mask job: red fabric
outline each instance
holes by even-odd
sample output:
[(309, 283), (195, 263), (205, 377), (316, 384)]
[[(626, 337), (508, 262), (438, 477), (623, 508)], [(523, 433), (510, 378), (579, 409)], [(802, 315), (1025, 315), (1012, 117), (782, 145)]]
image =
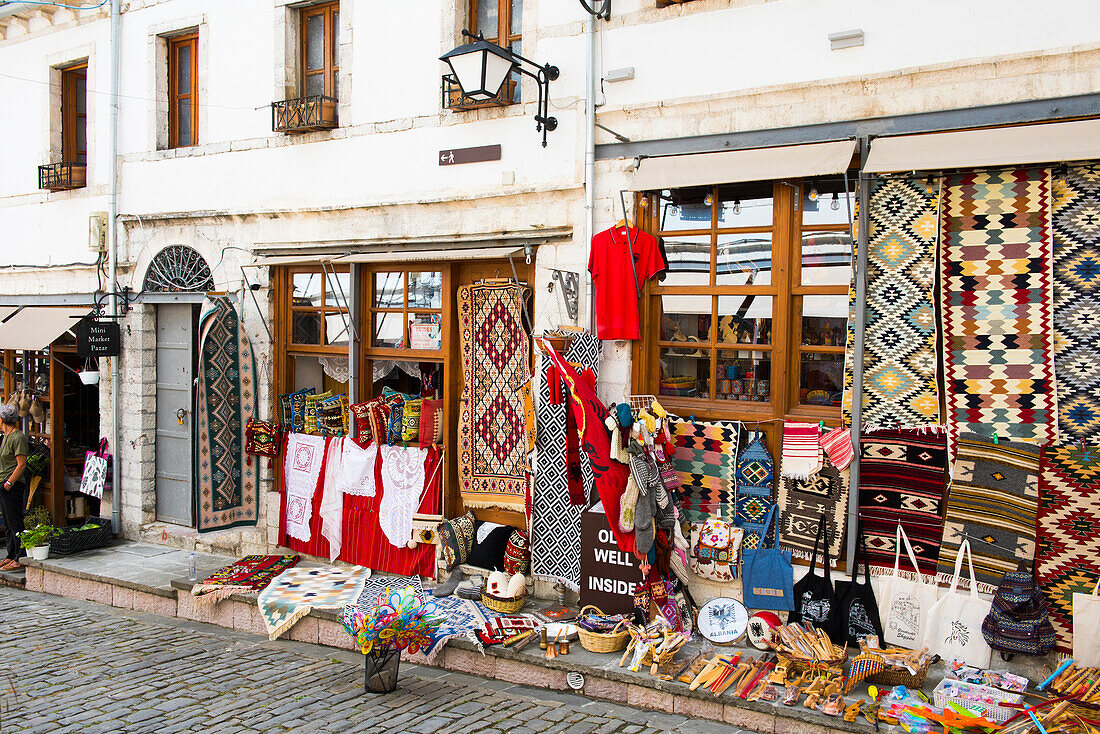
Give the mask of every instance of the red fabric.
[(418, 510), (418, 514), (441, 515), (441, 496), (443, 467), (441, 466), (442, 452), (437, 446), (428, 449), (424, 464), (425, 468), (425, 489), (422, 495), (421, 503)]
[(569, 405), (576, 422), (581, 438), (581, 447), (590, 459), (595, 477), (597, 490), (610, 526), (619, 548), (625, 552), (634, 553), (636, 548), (633, 531), (626, 533), (622, 532), (617, 521), (620, 510), (620, 501), (626, 486), (629, 470), (627, 466), (610, 459), (610, 435), (604, 422), (609, 413), (590, 385), (584, 381), (546, 341), (540, 338), (537, 342), (561, 373), (569, 392)]
[[(640, 338), (638, 299), (637, 290), (648, 280), (667, 269), (656, 238), (633, 227), (616, 227), (593, 235), (588, 269), (592, 276), (595, 294), (596, 336), (605, 340), (624, 339), (635, 340)], [(633, 255), (634, 264), (632, 268), (630, 255)]]
[(569, 501), (571, 506), (587, 506), (587, 500), (583, 479), (581, 463), (581, 441), (576, 418), (571, 411), (567, 409), (566, 414), (567, 423), (566, 438), (566, 467), (567, 485)]

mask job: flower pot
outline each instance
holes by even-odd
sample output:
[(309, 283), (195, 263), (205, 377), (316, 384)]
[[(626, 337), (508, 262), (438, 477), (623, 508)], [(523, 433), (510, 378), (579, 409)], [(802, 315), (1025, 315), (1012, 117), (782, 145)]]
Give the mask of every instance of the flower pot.
[(401, 651), (396, 649), (378, 648), (373, 648), (370, 653), (364, 654), (365, 668), (365, 678), (364, 687), (366, 693), (391, 693), (397, 688)]
[(46, 560), (49, 555), (49, 545), (42, 545), (40, 546), (36, 546), (29, 549), (29, 553), (31, 558), (38, 561)]
[(83, 385), (95, 385), (99, 383), (100, 379), (100, 372), (97, 370), (86, 370), (78, 373), (78, 376)]

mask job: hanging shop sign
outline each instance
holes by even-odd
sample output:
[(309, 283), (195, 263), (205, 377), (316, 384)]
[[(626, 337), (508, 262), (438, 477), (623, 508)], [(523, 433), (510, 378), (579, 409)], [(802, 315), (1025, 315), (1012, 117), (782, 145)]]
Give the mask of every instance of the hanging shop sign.
[(581, 515), (581, 571), (580, 600), (581, 606), (594, 605), (607, 614), (629, 614), (633, 609), (633, 596), (635, 584), (641, 579), (641, 572), (635, 555), (620, 550), (609, 525), (601, 503)]
[(108, 357), (120, 356), (121, 350), (120, 324), (115, 321), (97, 321), (90, 319), (84, 319), (77, 324), (74, 330), (78, 355), (83, 358)]
[(481, 146), (444, 150), (440, 151), (438, 161), (440, 166), (456, 165), (501, 160), (502, 152), (500, 143), (493, 145)]

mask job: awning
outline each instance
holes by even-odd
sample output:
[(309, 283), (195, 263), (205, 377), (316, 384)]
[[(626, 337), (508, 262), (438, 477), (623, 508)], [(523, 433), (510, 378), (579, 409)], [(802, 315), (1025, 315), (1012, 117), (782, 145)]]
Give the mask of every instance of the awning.
[(848, 169), (856, 147), (856, 141), (833, 142), (711, 153), (648, 158), (642, 159), (630, 185), (631, 191), (650, 191), (694, 186), (782, 179), (839, 174)]
[(864, 170), (871, 173), (888, 173), (908, 171), (928, 171), (1100, 159), (1100, 120), (1085, 120), (950, 132), (875, 138), (872, 142)]
[(0, 349), (29, 350), (37, 351), (44, 349), (78, 323), (80, 317), (88, 315), (91, 311), (89, 307), (79, 308), (25, 307), (10, 314), (0, 322)]
[(340, 253), (334, 254), (283, 255), (257, 257), (255, 261), (251, 263), (245, 263), (241, 267), (261, 267), (283, 265), (314, 264), (325, 262), (331, 262), (341, 257)]
[(415, 250), (393, 250), (351, 254), (333, 260), (333, 264), (364, 263), (413, 262), (455, 260), (481, 260), (506, 259), (510, 256), (522, 258), (525, 254), (524, 248), (512, 245), (499, 247), (455, 249)]

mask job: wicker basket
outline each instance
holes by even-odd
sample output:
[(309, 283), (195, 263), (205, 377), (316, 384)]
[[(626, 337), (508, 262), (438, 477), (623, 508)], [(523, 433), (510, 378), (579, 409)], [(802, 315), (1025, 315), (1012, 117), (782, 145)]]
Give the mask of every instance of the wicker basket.
[(867, 677), (866, 682), (884, 686), (904, 686), (911, 689), (919, 689), (923, 686), (928, 672), (931, 656), (925, 656), (924, 664), (915, 674), (911, 674), (907, 668), (888, 666), (883, 670)]
[[(612, 631), (607, 633), (589, 631), (578, 625), (578, 635), (581, 646), (587, 651), (599, 653), (609, 653), (616, 652), (625, 648), (630, 637), (629, 631), (621, 622)], [(579, 612), (578, 617), (583, 616), (586, 611), (592, 610), (601, 615), (605, 615), (599, 608), (593, 605), (587, 605)]]
[(494, 611), (504, 614), (513, 614), (518, 612), (523, 608), (527, 594), (526, 588), (518, 596), (510, 598), (493, 596), (484, 589), (482, 589), (481, 601), (484, 606)]

